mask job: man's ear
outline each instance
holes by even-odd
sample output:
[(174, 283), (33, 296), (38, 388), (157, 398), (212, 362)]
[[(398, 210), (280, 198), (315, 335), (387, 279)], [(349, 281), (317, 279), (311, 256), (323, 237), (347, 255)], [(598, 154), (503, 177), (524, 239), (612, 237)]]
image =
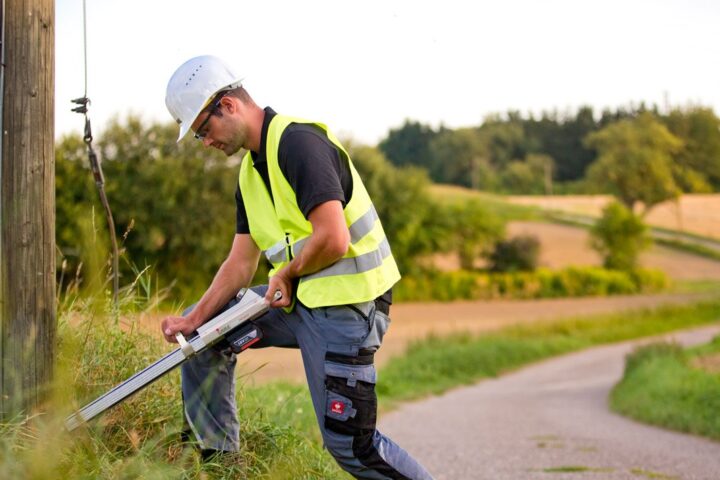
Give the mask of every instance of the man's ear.
[(233, 97), (225, 96), (220, 99), (220, 105), (225, 108), (227, 112), (231, 114), (237, 112), (239, 105), (238, 107), (239, 100)]

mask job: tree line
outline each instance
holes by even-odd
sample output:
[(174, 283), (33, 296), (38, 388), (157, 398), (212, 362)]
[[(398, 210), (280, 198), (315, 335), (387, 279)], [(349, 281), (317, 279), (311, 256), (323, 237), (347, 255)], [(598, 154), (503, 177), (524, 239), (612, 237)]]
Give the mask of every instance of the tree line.
[[(480, 200), (448, 202), (435, 199), (429, 190), (433, 181), (525, 194), (545, 192), (548, 187), (612, 192), (628, 207), (640, 202), (647, 207), (685, 191), (717, 191), (720, 187), (720, 137), (717, 118), (710, 109), (676, 110), (665, 116), (650, 110), (605, 112), (597, 121), (589, 107), (572, 116), (546, 115), (541, 119), (525, 118), (517, 114), (489, 118), (479, 128), (435, 129), (410, 121), (392, 132), (376, 147), (345, 143), (371, 194), (403, 274), (421, 270), (422, 259), (435, 252), (456, 252), (463, 268), (471, 271), (478, 257), (487, 257), (504, 237), (505, 221), (501, 212)], [(176, 285), (176, 292), (191, 300), (203, 291), (230, 248), (235, 224), (235, 195), (240, 157), (228, 158), (195, 142), (176, 143), (176, 125), (159, 123), (147, 124), (133, 116), (111, 122), (95, 142), (107, 179), (106, 188), (123, 251), (122, 277), (126, 285), (146, 267), (161, 286)], [(59, 287), (100, 285), (108, 279), (96, 272), (107, 272), (107, 237), (104, 217), (88, 166), (86, 148), (80, 134), (63, 137), (56, 146), (56, 198)], [(261, 281), (268, 270), (261, 267), (256, 280)]]
[[(651, 184), (656, 191), (641, 196), (652, 203), (657, 196), (720, 191), (720, 121), (711, 108), (699, 107), (676, 108), (664, 113), (655, 107), (640, 106), (605, 110), (599, 115), (590, 107), (583, 107), (572, 113), (546, 112), (538, 118), (515, 111), (488, 116), (480, 126), (452, 129), (444, 127), (434, 128), (409, 119), (401, 126), (391, 130), (379, 144), (380, 149), (392, 163), (399, 166), (412, 165), (425, 169), (433, 181), (488, 191), (517, 194), (571, 193), (615, 193), (628, 204), (639, 199), (628, 198), (629, 192), (640, 186)], [(634, 174), (620, 186), (613, 180), (620, 168), (625, 176), (629, 171)]]

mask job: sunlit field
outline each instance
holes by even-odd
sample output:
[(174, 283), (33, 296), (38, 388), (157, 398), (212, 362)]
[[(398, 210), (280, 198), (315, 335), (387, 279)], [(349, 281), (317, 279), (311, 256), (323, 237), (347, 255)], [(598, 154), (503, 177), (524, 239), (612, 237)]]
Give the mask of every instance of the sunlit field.
[[(645, 219), (651, 226), (680, 231), (711, 238), (720, 239), (720, 194), (690, 194), (682, 196), (678, 202), (669, 201), (661, 204), (652, 209)], [(613, 198), (608, 195), (571, 195), (567, 196), (511, 196), (505, 197), (507, 201), (519, 205), (535, 206), (544, 209), (596, 217), (600, 215), (602, 208)]]

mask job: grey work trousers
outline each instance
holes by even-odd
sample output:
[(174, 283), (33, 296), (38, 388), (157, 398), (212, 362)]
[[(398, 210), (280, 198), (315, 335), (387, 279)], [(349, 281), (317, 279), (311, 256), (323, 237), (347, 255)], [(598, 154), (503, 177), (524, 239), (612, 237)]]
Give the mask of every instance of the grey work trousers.
[[(312, 402), (325, 446), (342, 468), (357, 478), (426, 480), (433, 478), (424, 468), (396, 444), (376, 430), (377, 400), (375, 392), (376, 373), (372, 355), (380, 346), (390, 321), (386, 314), (376, 310), (374, 301), (354, 305), (308, 309), (299, 303), (290, 314), (276, 308), (254, 322), (262, 330), (263, 338), (250, 348), (277, 347), (300, 348)], [(225, 451), (237, 451), (239, 447), (239, 425), (235, 400), (235, 354), (209, 349), (183, 364), (181, 371), (185, 417), (201, 448)], [(257, 293), (264, 296), (267, 286), (252, 288)], [(225, 307), (234, 305), (234, 300)]]

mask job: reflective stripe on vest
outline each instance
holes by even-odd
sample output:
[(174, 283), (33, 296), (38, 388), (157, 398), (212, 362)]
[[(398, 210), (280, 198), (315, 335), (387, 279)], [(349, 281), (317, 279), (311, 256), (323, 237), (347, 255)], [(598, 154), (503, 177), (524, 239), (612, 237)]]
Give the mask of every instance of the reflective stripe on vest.
[(384, 238), (377, 249), (355, 257), (341, 259), (328, 267), (313, 274), (303, 277), (308, 280), (317, 278), (356, 273), (362, 273), (378, 267), (382, 265), (384, 259), (392, 253), (387, 238)]
[[(350, 237), (350, 242), (356, 244), (361, 240), (372, 230), (379, 218), (373, 204), (369, 210), (358, 219), (349, 227)], [(290, 260), (288, 253), (288, 244), (286, 239), (278, 242), (274, 245), (263, 252), (268, 260), (273, 264)], [(309, 237), (306, 237), (295, 242), (292, 246), (292, 251), (296, 257), (302, 250)]]

